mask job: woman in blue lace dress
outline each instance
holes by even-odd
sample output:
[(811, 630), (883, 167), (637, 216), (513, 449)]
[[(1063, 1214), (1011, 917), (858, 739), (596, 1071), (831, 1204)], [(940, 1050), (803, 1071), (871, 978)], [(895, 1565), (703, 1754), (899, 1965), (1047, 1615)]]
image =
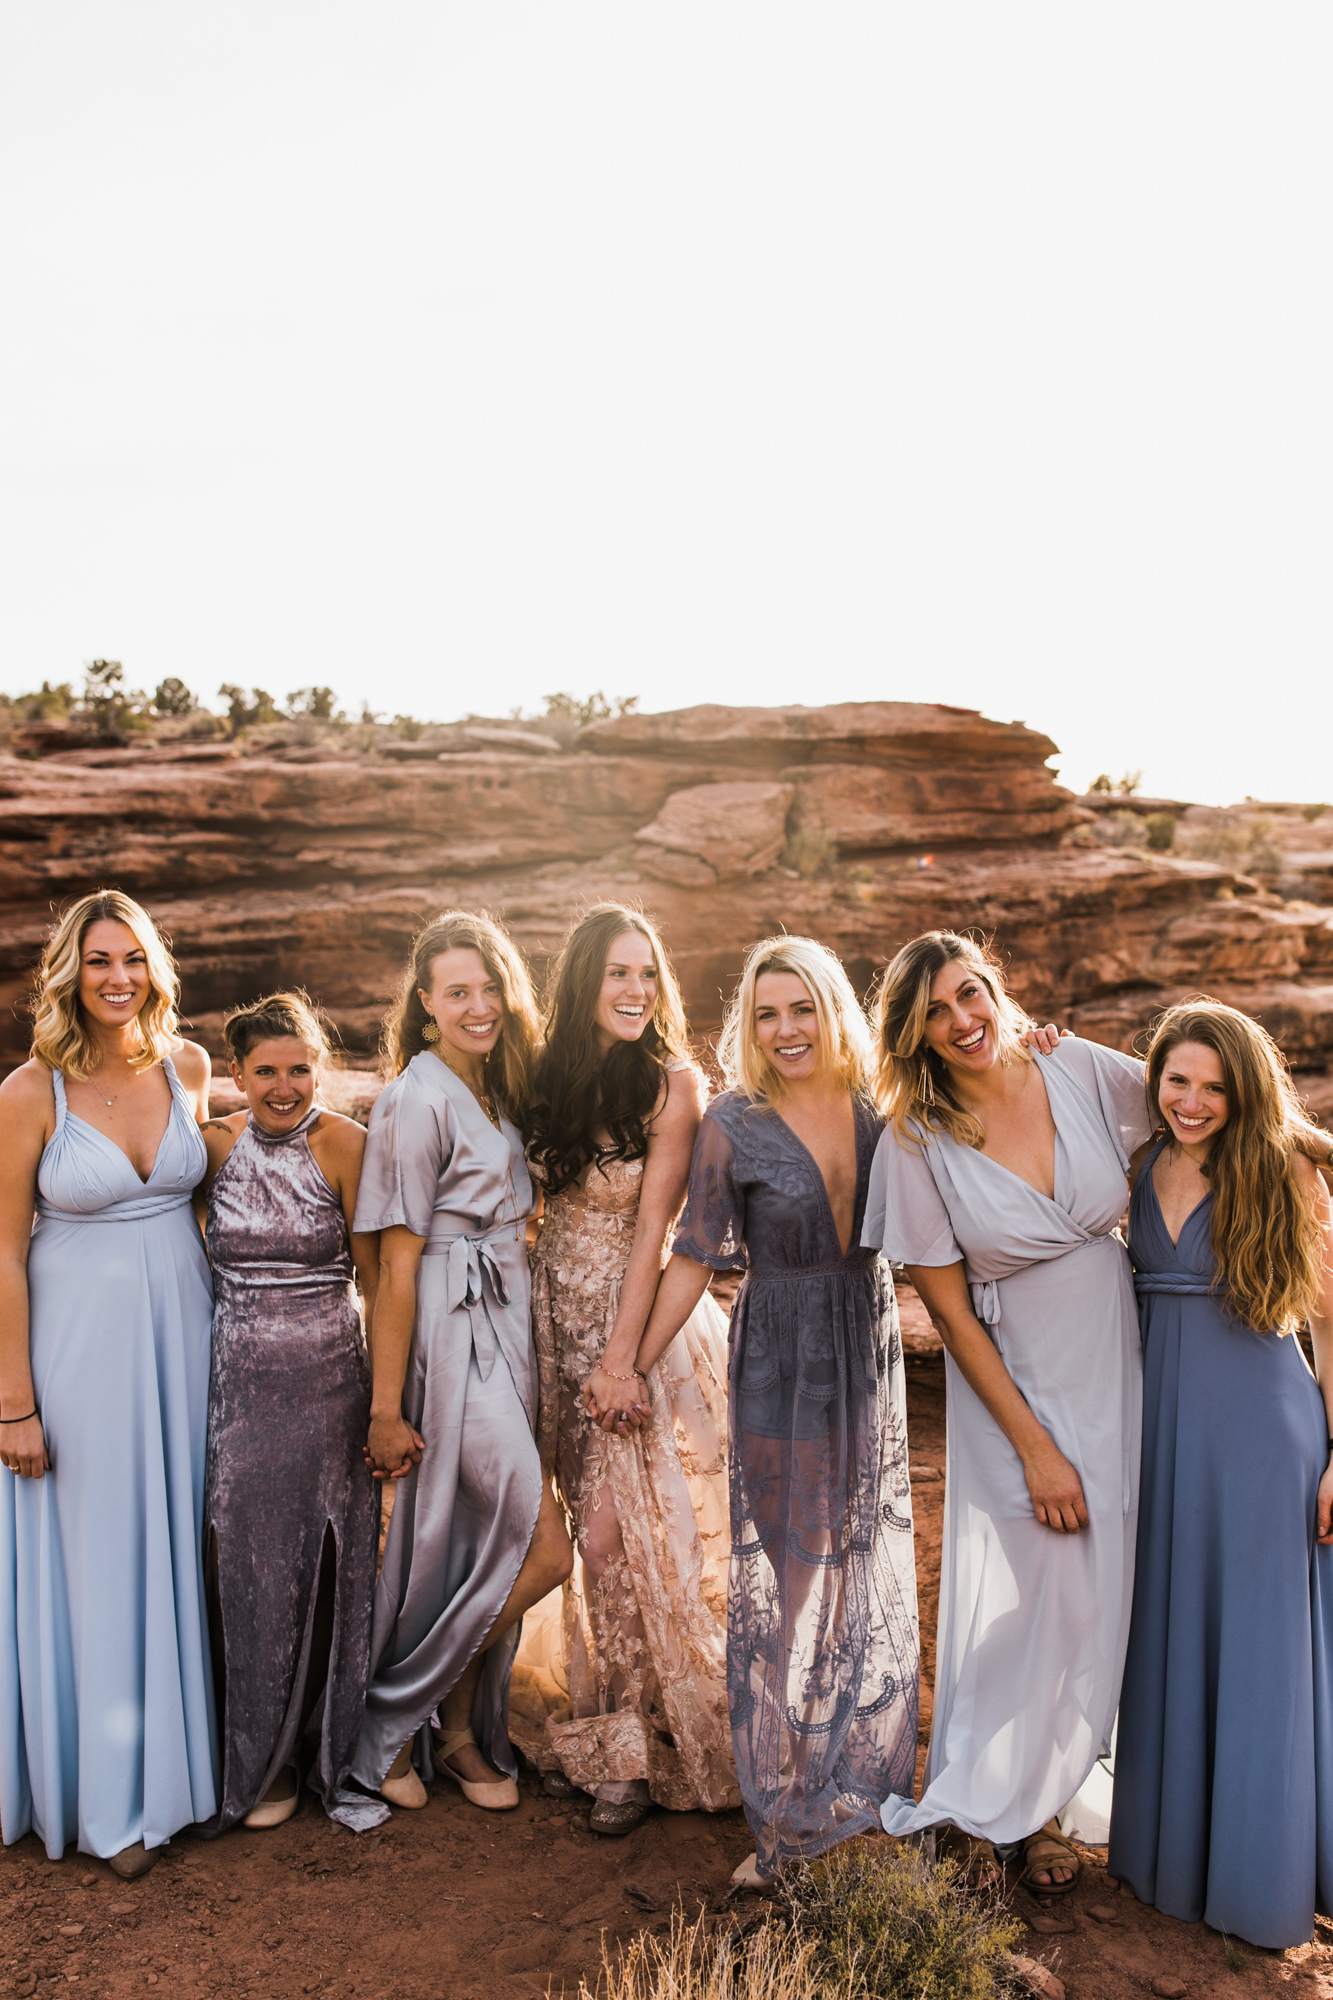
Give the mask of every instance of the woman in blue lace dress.
[(763, 1880), (792, 1858), (814, 1855), (879, 1823), (879, 1802), (891, 1791), (910, 1791), (915, 1768), (919, 1660), (903, 1366), (894, 1295), (887, 1265), (860, 1242), (871, 1163), (882, 1122), (866, 1089), (870, 1040), (863, 1016), (838, 959), (810, 938), (766, 939), (749, 953), (720, 1047), (731, 1088), (707, 1107), (696, 1143), (686, 1205), (636, 1363), (646, 1373), (687, 1318), (715, 1270), (745, 1273), (732, 1316), (729, 1388), (732, 1552), (728, 1604), (728, 1696), (738, 1780), (757, 1850), (736, 1879)]

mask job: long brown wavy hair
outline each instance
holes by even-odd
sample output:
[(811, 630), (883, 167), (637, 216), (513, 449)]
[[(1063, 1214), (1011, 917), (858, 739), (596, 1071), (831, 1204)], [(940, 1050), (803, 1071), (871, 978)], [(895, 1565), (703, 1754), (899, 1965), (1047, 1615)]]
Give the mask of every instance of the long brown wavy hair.
[(1212, 1193), (1212, 1243), (1219, 1290), (1234, 1316), (1259, 1332), (1286, 1331), (1306, 1321), (1317, 1306), (1322, 1284), (1324, 1245), (1309, 1193), (1301, 1186), (1295, 1162), (1302, 1134), (1309, 1129), (1281, 1052), (1266, 1031), (1247, 1015), (1216, 1001), (1202, 999), (1172, 1007), (1156, 1022), (1146, 1060), (1146, 1088), (1152, 1116), (1161, 1121), (1158, 1092), (1172, 1053), (1186, 1043), (1208, 1048), (1218, 1057), (1227, 1094), (1228, 1118), (1210, 1149), (1205, 1170)]
[[(575, 1181), (593, 1159), (642, 1159), (648, 1151), (648, 1126), (670, 1062), (689, 1061), (688, 1029), (677, 981), (655, 925), (640, 910), (608, 902), (589, 909), (567, 934), (551, 972), (546, 997), (544, 1045), (536, 1065), (528, 1127), (529, 1154), (548, 1193), (555, 1193)], [(654, 1014), (637, 1041), (618, 1042), (604, 1052), (596, 1033), (595, 1012), (612, 943), (626, 931), (642, 936), (652, 949), (659, 979)], [(598, 1143), (603, 1132), (610, 1143)]]
[(422, 1037), (427, 1018), (418, 990), (430, 988), (434, 960), (454, 948), (475, 950), (502, 993), (503, 1031), (484, 1064), (484, 1083), (518, 1125), (524, 1128), (528, 1114), (533, 1063), (540, 1032), (536, 1002), (527, 966), (515, 945), (497, 921), (486, 912), (447, 911), (433, 920), (417, 934), (394, 1004), (385, 1020), (381, 1044), (389, 1076), (396, 1076), (429, 1045)]
[(101, 1051), (88, 1030), (79, 998), (82, 944), (89, 927), (102, 920), (115, 921), (129, 929), (144, 953), (149, 977), (149, 991), (136, 1023), (140, 1047), (129, 1059), (131, 1069), (149, 1069), (180, 1044), (177, 1014), (179, 982), (168, 944), (145, 909), (126, 893), (112, 889), (86, 894), (63, 912), (42, 953), (33, 1008), (32, 1055), (49, 1070), (60, 1070), (69, 1080), (83, 1081), (100, 1065)]
[(885, 969), (872, 1004), (871, 1017), (876, 1046), (876, 1096), (901, 1142), (920, 1144), (912, 1128), (946, 1131), (957, 1143), (978, 1149), (984, 1145), (984, 1127), (957, 1099), (948, 1066), (925, 1042), (925, 1022), (934, 980), (948, 965), (961, 962), (987, 991), (995, 1008), (997, 1045), (1001, 1064), (1031, 1060), (1019, 1039), (1032, 1022), (1008, 993), (1002, 965), (989, 945), (953, 931), (933, 931), (918, 936), (903, 947)]

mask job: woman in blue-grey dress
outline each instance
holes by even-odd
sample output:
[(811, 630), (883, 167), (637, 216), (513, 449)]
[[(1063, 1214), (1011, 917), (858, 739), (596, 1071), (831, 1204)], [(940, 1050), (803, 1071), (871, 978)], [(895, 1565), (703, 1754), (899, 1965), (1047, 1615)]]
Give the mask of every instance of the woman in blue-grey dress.
[(731, 1088), (707, 1107), (696, 1142), (686, 1207), (636, 1360), (646, 1375), (698, 1302), (714, 1270), (746, 1273), (732, 1315), (729, 1396), (732, 1549), (728, 1604), (728, 1695), (737, 1777), (757, 1849), (732, 1879), (754, 1885), (791, 1859), (814, 1855), (877, 1824), (881, 1798), (912, 1786), (916, 1752), (919, 1656), (902, 1351), (891, 1279), (883, 1260), (860, 1242), (873, 1152), (883, 1123), (866, 1089), (870, 1037), (841, 963), (812, 938), (767, 938), (749, 953), (720, 1049)]
[(201, 1545), (212, 1291), (190, 1197), (207, 1164), (197, 1119), (207, 1111), (208, 1056), (176, 1034), (176, 970), (146, 911), (118, 891), (83, 897), (58, 924), (41, 961), (31, 1060), (0, 1085), (0, 1461), (13, 1476), (0, 1478), (0, 1819), (6, 1844), (34, 1830), (54, 1860), (71, 1840), (129, 1879), (146, 1871), (173, 1832), (215, 1811), (217, 1768)]
[(517, 1805), (516, 1760), (507, 1734), (508, 1686), (522, 1613), (571, 1573), (570, 1542), (536, 1446), (537, 1374), (531, 1327), (526, 1232), (534, 1201), (520, 1130), (537, 1027), (531, 981), (510, 939), (488, 918), (453, 911), (435, 920), (419, 935), (385, 1039), (394, 1073), (372, 1113), (355, 1219), (357, 1233), (381, 1232), (380, 1279), (372, 1330), (373, 1390), (367, 1457), (377, 1477), (400, 1479), (375, 1603), (370, 1684), (353, 1774), (395, 1806), (421, 1806), (427, 1794), (412, 1764), (413, 1740), (435, 1713), (429, 1760), (476, 1804), (497, 1811)]
[[(1333, 1915), (1333, 1256), (1328, 1195), (1306, 1157), (1310, 1138), (1280, 1056), (1261, 1028), (1234, 1009), (1206, 1001), (1173, 1008), (1157, 1026), (1147, 1062), (1148, 1091), (1164, 1128), (1141, 1153), (1131, 1205), (1130, 1244), (1142, 1313), (1145, 1365), (1144, 1449), (1133, 1611), (1120, 1712), (1108, 1866), (1143, 1900), (1182, 1920), (1207, 1924), (1273, 1950), (1309, 1941), (1316, 1911)], [(1293, 1329), (1309, 1323), (1319, 1379), (1309, 1369)]]

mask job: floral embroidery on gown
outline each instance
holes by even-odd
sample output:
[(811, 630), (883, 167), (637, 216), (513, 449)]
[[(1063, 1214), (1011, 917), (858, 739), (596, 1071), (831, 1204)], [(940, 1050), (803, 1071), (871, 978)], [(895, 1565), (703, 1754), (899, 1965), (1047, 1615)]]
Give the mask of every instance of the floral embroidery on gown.
[[(729, 1558), (726, 1439), (726, 1318), (707, 1295), (648, 1375), (653, 1412), (640, 1431), (623, 1438), (605, 1433), (587, 1416), (582, 1389), (613, 1327), (637, 1218), (644, 1162), (610, 1159), (589, 1169), (587, 1188), (570, 1187), (549, 1198), (533, 1264), (533, 1325), (540, 1379), (539, 1447), (571, 1519), (580, 1560), (562, 1594), (560, 1619), (532, 1619), (515, 1674), (511, 1729), (530, 1758), (545, 1769), (559, 1768), (583, 1789), (645, 1779), (657, 1804), (676, 1810), (729, 1808), (738, 1804), (726, 1695), (726, 1589)], [(581, 1558), (590, 1544), (610, 1556), (595, 1586)]]

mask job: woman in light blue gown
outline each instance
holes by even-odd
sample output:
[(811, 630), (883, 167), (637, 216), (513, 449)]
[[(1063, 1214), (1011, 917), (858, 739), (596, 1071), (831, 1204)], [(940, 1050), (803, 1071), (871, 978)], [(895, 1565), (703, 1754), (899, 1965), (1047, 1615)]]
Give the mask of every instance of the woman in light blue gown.
[(132, 898), (107, 891), (81, 899), (57, 926), (41, 961), (32, 1058), (0, 1086), (0, 1460), (9, 1476), (0, 1475), (0, 1830), (7, 1845), (34, 1830), (54, 1860), (72, 1840), (128, 1878), (145, 1872), (173, 1832), (217, 1810), (213, 1700), (200, 1558), (212, 1288), (190, 1197), (207, 1164), (197, 1118), (207, 1104), (208, 1056), (176, 1034), (177, 975), (149, 916)]

